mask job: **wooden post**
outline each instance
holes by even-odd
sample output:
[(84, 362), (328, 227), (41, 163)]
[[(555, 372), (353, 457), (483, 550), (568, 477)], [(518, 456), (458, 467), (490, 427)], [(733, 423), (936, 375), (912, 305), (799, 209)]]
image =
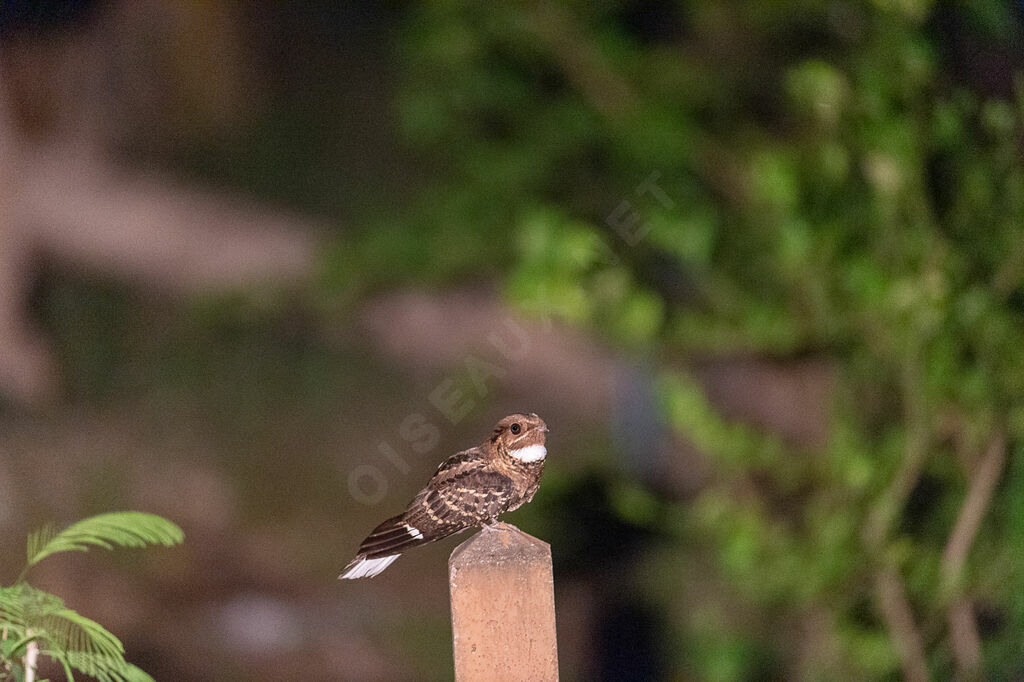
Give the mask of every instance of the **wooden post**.
[(558, 672), (552, 564), (549, 545), (508, 524), (499, 523), (482, 530), (456, 548), (449, 561), (455, 676), (456, 682), (533, 682), (558, 680)]

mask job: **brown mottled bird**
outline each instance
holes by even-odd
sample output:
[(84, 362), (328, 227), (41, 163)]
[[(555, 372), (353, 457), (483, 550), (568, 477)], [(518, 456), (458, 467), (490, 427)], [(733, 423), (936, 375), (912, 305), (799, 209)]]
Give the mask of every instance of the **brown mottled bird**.
[(543, 420), (533, 413), (511, 415), (499, 421), (490, 437), (479, 446), (455, 454), (442, 463), (425, 488), (418, 493), (403, 513), (389, 519), (377, 526), (361, 544), (356, 557), (346, 566), (339, 579), (351, 579), (376, 576), (408, 549), (442, 539), (467, 528), (493, 524), (499, 514), (514, 510), (531, 500), (538, 489), (546, 457), (545, 438), (548, 429)]

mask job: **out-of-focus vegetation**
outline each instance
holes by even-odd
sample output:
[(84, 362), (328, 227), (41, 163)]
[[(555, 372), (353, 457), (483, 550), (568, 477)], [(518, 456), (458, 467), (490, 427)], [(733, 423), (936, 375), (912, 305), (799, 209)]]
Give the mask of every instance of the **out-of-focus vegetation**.
[(86, 551), (91, 547), (110, 549), (117, 547), (171, 546), (183, 542), (183, 533), (176, 525), (158, 516), (136, 512), (105, 513), (82, 520), (59, 532), (51, 526), (35, 532), (28, 537), (26, 565), (14, 585), (0, 588), (0, 680), (26, 681), (40, 679), (37, 670), (41, 656), (52, 660), (61, 667), (68, 680), (74, 680), (74, 671), (104, 682), (153, 682), (148, 674), (124, 660), (125, 649), (119, 639), (98, 623), (68, 608), (59, 597), (34, 587), (26, 581), (28, 571), (45, 558), (61, 552)]
[[(402, 125), (438, 169), (416, 212), (347, 244), (328, 268), (329, 286), (350, 296), (383, 281), (438, 281), (497, 273), (512, 302), (605, 333), (610, 341), (658, 363), (663, 411), (674, 430), (710, 456), (714, 474), (695, 499), (682, 502), (636, 490), (623, 510), (669, 538), (644, 576), (648, 594), (686, 595), (686, 555), (711, 550), (717, 588), (671, 612), (673, 668), (707, 680), (799, 675), (811, 678), (914, 676), (960, 671), (998, 677), (1019, 676), (1024, 626), (1024, 478), (1019, 462), (1024, 431), (1024, 82), (1019, 71), (1022, 22), (1017, 4), (990, 2), (939, 5), (925, 0), (773, 3), (679, 2), (483, 4), (457, 1), (416, 3), (401, 45), (405, 64)], [(821, 357), (835, 376), (827, 443), (822, 447), (800, 447), (719, 416), (684, 367), (688, 359), (740, 354), (785, 359)]]
[[(114, 138), (138, 158), (176, 162), (201, 183), (234, 186), (340, 225), (314, 286), (237, 300), (212, 292), (182, 307), (121, 273), (81, 272), (58, 261), (40, 276), (31, 311), (56, 344), (67, 401), (50, 416), (5, 411), (14, 493), (33, 489), (17, 481), (50, 482), (5, 524), (64, 514), (68, 519), (137, 498), (196, 528), (184, 580), (161, 592), (161, 617), (132, 621), (141, 630), (160, 621), (178, 627), (124, 635), (132, 659), (162, 679), (206, 679), (211, 664), (223, 678), (445, 679), (450, 673), (441, 546), (404, 558), (387, 582), (337, 588), (332, 579), (353, 544), (429, 475), (439, 458), (474, 439), (469, 420), (446, 430), (436, 452), (408, 459), (379, 507), (366, 507), (345, 493), (348, 473), (376, 456), (410, 410), (431, 409), (425, 397), (443, 362), (402, 365), (354, 315), (380, 289), (460, 284), (476, 293), (496, 283), (511, 304), (603, 337), (618, 368), (623, 356), (653, 371), (657, 402), (681, 463), (693, 444), (705, 457), (687, 486), (627, 461), (623, 438), (651, 428), (620, 428), (624, 418), (647, 417), (647, 405), (606, 419), (591, 406), (572, 413), (578, 424), (552, 423), (552, 456), (538, 499), (509, 519), (553, 544), (565, 679), (890, 679), (1021, 677), (1024, 634), (1024, 227), (1024, 7), (1019, 2), (638, 0), (621, 3), (335, 3), (251, 3), (215, 22), (199, 7), (178, 29), (207, 47), (252, 42), (255, 89), (211, 74), (210, 54), (168, 33), (152, 50), (183, 69), (174, 84), (141, 69), (139, 80), (188, 102), (208, 87), (247, 93), (223, 140), (197, 139), (146, 113)], [(824, 368), (829, 419), (823, 438), (792, 438), (724, 415), (701, 379), (702, 362), (738, 360), (782, 369), (805, 363)], [(157, 19), (112, 24), (112, 64), (145, 64), (152, 31), (172, 3), (151, 3)], [(227, 626), (256, 624), (251, 605), (287, 616), (258, 631), (255, 647)], [(103, 604), (139, 603), (151, 588), (92, 591)], [(24, 626), (1, 649), (14, 675), (27, 653)], [(496, 380), (470, 421), (529, 390), (503, 396)], [(75, 464), (60, 473), (32, 458), (64, 458), (63, 442), (74, 444)], [(23, 598), (18, 587), (0, 593), (0, 608)], [(451, 328), (451, 346), (462, 347), (467, 330)], [(393, 140), (392, 112), (410, 149)], [(140, 99), (123, 84), (114, 103)], [(34, 91), (37, 71), (23, 67), (22, 78)]]

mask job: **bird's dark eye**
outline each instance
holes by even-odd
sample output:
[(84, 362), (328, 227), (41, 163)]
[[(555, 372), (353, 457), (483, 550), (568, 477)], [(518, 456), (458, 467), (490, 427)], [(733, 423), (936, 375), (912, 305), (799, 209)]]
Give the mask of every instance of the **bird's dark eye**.
[(519, 423), (514, 423), (510, 426), (510, 430), (512, 434), (519, 434), (521, 430), (521, 427)]

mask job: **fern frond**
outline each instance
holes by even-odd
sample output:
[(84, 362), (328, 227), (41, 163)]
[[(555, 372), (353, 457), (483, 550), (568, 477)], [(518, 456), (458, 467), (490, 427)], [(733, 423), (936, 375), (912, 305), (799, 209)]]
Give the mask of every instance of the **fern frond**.
[(39, 632), (46, 634), (47, 641), (65, 650), (107, 656), (123, 656), (124, 648), (120, 640), (98, 623), (70, 609), (64, 608), (39, 620)]
[(28, 567), (33, 566), (51, 554), (64, 551), (86, 551), (91, 547), (110, 549), (116, 546), (127, 547), (142, 547), (152, 544), (170, 546), (183, 542), (184, 534), (178, 526), (158, 516), (137, 512), (115, 512), (95, 516), (82, 520), (51, 536), (47, 536), (45, 529), (30, 536)]
[(152, 677), (137, 667), (127, 662), (121, 657), (112, 657), (76, 652), (44, 651), (40, 653), (56, 658), (62, 656), (69, 666), (95, 679), (99, 682), (155, 682)]
[(0, 627), (16, 627), (23, 628), (24, 624), (25, 601), (20, 584), (10, 587), (0, 588)]
[(24, 637), (39, 614), (48, 612), (53, 609), (63, 608), (63, 602), (58, 598), (48, 593), (37, 590), (23, 583), (0, 589), (0, 628), (7, 629), (7, 638)]
[(31, 562), (32, 558), (38, 554), (42, 548), (52, 540), (57, 535), (59, 531), (55, 525), (51, 524), (47, 525), (30, 533), (27, 542), (27, 561)]
[(9, 588), (0, 589), (0, 625), (8, 627), (8, 638), (15, 634), (21, 638), (35, 638), (43, 644), (44, 648), (112, 658), (122, 658), (124, 651), (123, 645), (117, 638), (98, 623), (66, 607), (60, 598), (22, 583)]

